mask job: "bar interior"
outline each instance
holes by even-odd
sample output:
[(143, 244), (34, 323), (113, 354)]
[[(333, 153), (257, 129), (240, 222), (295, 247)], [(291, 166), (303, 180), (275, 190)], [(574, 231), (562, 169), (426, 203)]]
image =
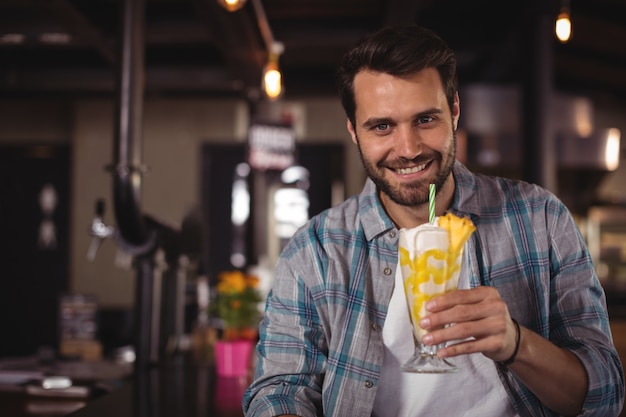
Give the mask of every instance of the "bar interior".
[[(0, 414), (6, 417), (63, 416), (171, 417), (242, 416), (241, 398), (254, 370), (255, 323), (247, 331), (233, 336), (229, 321), (247, 320), (220, 308), (220, 292), (226, 284), (254, 286), (253, 319), (262, 313), (278, 255), (293, 233), (311, 217), (359, 192), (366, 178), (359, 155), (346, 130), (346, 119), (335, 88), (334, 72), (341, 55), (365, 34), (386, 25), (417, 23), (437, 31), (457, 54), (461, 106), (457, 158), (473, 171), (520, 179), (540, 185), (555, 193), (571, 211), (587, 244), (606, 295), (615, 345), (626, 361), (626, 36), (626, 3), (619, 0), (444, 1), (368, 0), (64, 0), (38, 1), (4, 0), (0, 3), (0, 325)], [(561, 41), (555, 32), (556, 18), (565, 11), (571, 17), (571, 36)], [(221, 361), (238, 353), (244, 358), (228, 363)], [(248, 342), (226, 345), (227, 338)]]

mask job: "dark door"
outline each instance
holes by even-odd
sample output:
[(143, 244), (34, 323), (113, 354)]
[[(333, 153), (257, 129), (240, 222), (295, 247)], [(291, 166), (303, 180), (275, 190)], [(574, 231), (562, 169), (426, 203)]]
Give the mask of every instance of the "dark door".
[[(249, 254), (249, 263), (254, 263), (256, 233), (266, 229), (252, 226), (255, 222), (263, 222), (266, 217), (265, 213), (260, 213), (254, 210), (254, 200), (262, 197), (255, 194), (254, 175), (265, 175), (264, 184), (270, 184), (279, 177), (279, 172), (256, 173), (249, 176), (250, 202), (250, 221), (241, 231), (233, 230), (231, 215), (233, 180), (237, 165), (246, 161), (246, 148), (245, 144), (218, 145), (208, 144), (203, 147), (202, 158), (202, 199), (205, 228), (204, 268), (206, 273), (213, 279), (218, 272), (235, 268), (230, 261), (234, 246), (233, 238), (239, 231), (243, 236), (245, 251)], [(297, 144), (296, 149), (296, 164), (305, 167), (310, 173), (308, 189), (309, 202), (308, 215), (313, 216), (331, 206), (332, 186), (335, 181), (343, 182), (343, 146), (339, 144)], [(267, 190), (257, 190), (256, 192), (264, 192)]]
[(58, 311), (59, 296), (68, 289), (69, 210), (70, 194), (69, 178), (70, 174), (70, 146), (0, 146), (0, 332), (2, 339), (0, 346), (0, 357), (32, 355), (42, 346), (57, 347)]

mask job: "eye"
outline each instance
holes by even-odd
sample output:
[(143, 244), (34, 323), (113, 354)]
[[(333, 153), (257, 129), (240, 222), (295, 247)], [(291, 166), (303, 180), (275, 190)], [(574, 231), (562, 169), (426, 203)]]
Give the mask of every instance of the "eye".
[(375, 130), (379, 132), (385, 132), (385, 131), (389, 130), (390, 126), (388, 123), (380, 123), (375, 126), (374, 129)]
[(431, 116), (421, 116), (417, 118), (416, 123), (420, 125), (425, 124), (427, 124), (433, 121), (435, 117)]

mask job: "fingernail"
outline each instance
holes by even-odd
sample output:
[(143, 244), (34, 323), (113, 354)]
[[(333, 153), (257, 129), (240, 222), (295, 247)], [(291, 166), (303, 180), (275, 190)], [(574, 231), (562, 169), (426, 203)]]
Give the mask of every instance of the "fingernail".
[(422, 342), (425, 344), (430, 344), (432, 341), (432, 336), (431, 334), (427, 334), (422, 337)]
[(422, 318), (419, 323), (421, 328), (426, 329), (430, 327), (430, 319), (428, 318)]

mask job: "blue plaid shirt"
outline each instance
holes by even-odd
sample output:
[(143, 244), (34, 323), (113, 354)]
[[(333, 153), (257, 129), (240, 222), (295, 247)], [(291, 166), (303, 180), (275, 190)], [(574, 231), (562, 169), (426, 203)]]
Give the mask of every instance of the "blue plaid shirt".
[[(246, 416), (271, 416), (286, 414), (305, 416), (371, 416), (383, 359), (382, 330), (393, 288), (397, 262), (398, 230), (384, 211), (373, 183), (369, 179), (361, 193), (313, 218), (295, 234), (282, 253), (276, 268), (273, 287), (268, 297), (265, 315), (260, 327), (260, 341), (257, 347), (258, 362), (254, 380), (246, 392), (243, 405)], [(450, 210), (458, 215), (469, 215), (477, 228), (465, 247), (464, 256), (472, 287), (483, 285), (496, 287), (511, 313), (520, 323), (559, 346), (569, 349), (580, 359), (588, 374), (589, 388), (584, 404), (584, 416), (617, 417), (623, 404), (624, 380), (622, 365), (612, 341), (604, 294), (596, 275), (585, 244), (569, 212), (557, 198), (539, 187), (522, 182), (473, 174), (457, 161), (453, 171), (456, 183), (455, 197)], [(520, 416), (555, 416), (506, 368), (498, 367), (498, 373), (513, 406)]]

